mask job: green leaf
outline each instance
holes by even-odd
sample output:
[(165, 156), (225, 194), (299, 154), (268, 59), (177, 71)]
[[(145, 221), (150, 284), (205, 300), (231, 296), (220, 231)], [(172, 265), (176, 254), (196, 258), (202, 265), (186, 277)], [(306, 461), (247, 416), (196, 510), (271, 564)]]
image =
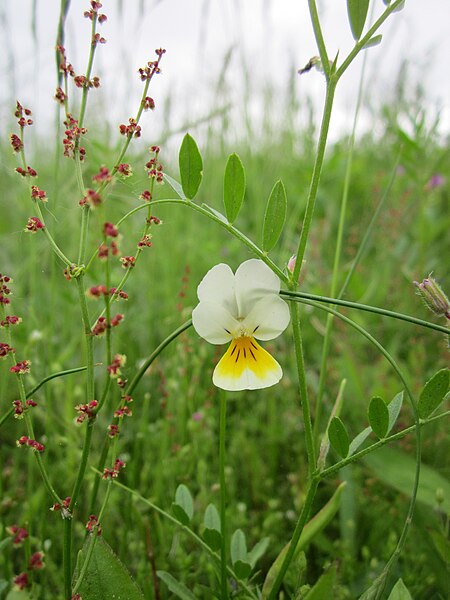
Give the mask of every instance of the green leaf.
[(170, 573), (160, 570), (156, 571), (156, 573), (159, 578), (164, 582), (172, 593), (182, 600), (196, 600), (196, 598), (192, 592), (182, 583), (175, 579)]
[(385, 568), (379, 576), (373, 581), (368, 589), (364, 591), (362, 595), (359, 598), (359, 600), (378, 600), (381, 596), (385, 587), (387, 577), (389, 573), (389, 570)]
[(247, 550), (245, 534), (241, 529), (237, 529), (233, 534), (231, 540), (230, 546), (231, 554), (231, 559), (233, 564), (239, 560), (243, 561), (247, 561)]
[[(294, 560), (298, 557), (301, 551), (309, 544), (311, 540), (321, 532), (331, 521), (340, 508), (342, 493), (347, 483), (342, 482), (336, 490), (332, 497), (327, 503), (305, 526), (302, 532), (295, 551)], [(288, 542), (281, 551), (271, 566), (264, 582), (262, 592), (262, 599), (266, 599), (275, 581), (289, 547)]]
[(326, 572), (322, 574), (318, 581), (316, 583), (305, 596), (305, 600), (321, 600), (330, 599), (334, 597), (333, 591), (336, 581), (336, 565), (332, 565)]
[(378, 35), (376, 35), (371, 38), (363, 45), (363, 49), (368, 49), (368, 48), (376, 46), (380, 44), (382, 40), (382, 35), (380, 34)]
[(329, 426), (328, 433), (330, 443), (334, 450), (343, 458), (347, 457), (349, 450), (349, 437), (345, 427), (343, 423), (339, 417), (334, 417), (331, 421)]
[(221, 528), (220, 517), (218, 512), (216, 508), (213, 504), (209, 504), (206, 509), (204, 519), (204, 523), (205, 529), (203, 535), (206, 542), (213, 550), (217, 550), (220, 548), (222, 539), (221, 532)]
[(355, 437), (352, 441), (349, 446), (348, 456), (350, 456), (354, 454), (360, 447), (369, 436), (372, 432), (372, 428), (371, 427), (367, 427)]
[(402, 406), (404, 395), (403, 391), (397, 394), (391, 401), (387, 406), (389, 415), (389, 423), (388, 427), (387, 434), (390, 433), (396, 422)]
[(237, 560), (233, 565), (233, 569), (238, 579), (247, 579), (250, 574), (252, 570), (252, 568), (251, 564), (245, 561)]
[[(113, 598), (116, 600), (144, 600), (144, 596), (134, 581), (126, 568), (103, 538), (99, 537), (95, 541), (95, 545), (92, 554), (86, 573), (79, 589), (80, 594), (84, 600), (109, 600)], [(88, 537), (80, 553), (80, 560), (79, 564), (83, 564), (89, 547), (93, 539)], [(74, 578), (76, 582), (77, 571)]]
[(347, 0), (347, 10), (351, 29), (353, 37), (356, 41), (360, 39), (365, 23), (367, 16), (369, 4), (369, 0)]
[(6, 597), (6, 600), (32, 600), (32, 599), (28, 592), (24, 590), (11, 590)]
[(243, 202), (246, 184), (244, 167), (238, 155), (234, 153), (229, 156), (225, 170), (224, 183), (224, 203), (226, 215), (229, 223), (233, 223), (237, 217)]
[(193, 505), (193, 500), (191, 494), (189, 490), (184, 484), (180, 484), (176, 491), (175, 497), (175, 501), (172, 505), (172, 509), (177, 518), (186, 526), (192, 518), (194, 510)]
[(372, 399), (369, 405), (368, 413), (369, 423), (374, 433), (381, 439), (385, 437), (389, 426), (389, 412), (387, 406), (381, 397), (375, 396)]
[(445, 368), (437, 372), (425, 385), (422, 391), (421, 391), (418, 403), (418, 409), (419, 417), (423, 419), (428, 418), (442, 402), (447, 392), (449, 385), (449, 378), (450, 370)]
[[(380, 480), (410, 497), (413, 487), (415, 472), (415, 460), (402, 452), (388, 447), (383, 447), (372, 453), (367, 455), (363, 459), (374, 472)], [(440, 509), (447, 514), (450, 513), (450, 482), (429, 466), (422, 464), (421, 468), (420, 481), (417, 496), (418, 500), (434, 510), (437, 506), (436, 492), (440, 489), (444, 499)]]
[(264, 251), (268, 252), (275, 246), (281, 234), (285, 221), (287, 209), (287, 200), (285, 188), (282, 181), (278, 180), (275, 184), (272, 190), (267, 203), (264, 217), (262, 239), (262, 247)]
[(173, 178), (165, 173), (163, 173), (163, 177), (164, 179), (170, 186), (173, 189), (180, 199), (185, 200), (187, 200), (186, 196), (183, 191), (181, 184)]
[(393, 588), (387, 600), (413, 600), (401, 577), (396, 583)]
[(263, 537), (260, 541), (256, 543), (252, 550), (248, 553), (247, 558), (253, 569), (257, 562), (265, 553), (270, 543), (270, 537)]
[(184, 137), (179, 154), (179, 165), (182, 189), (188, 199), (193, 199), (198, 191), (202, 178), (202, 173), (203, 165), (201, 156), (195, 140), (187, 133)]

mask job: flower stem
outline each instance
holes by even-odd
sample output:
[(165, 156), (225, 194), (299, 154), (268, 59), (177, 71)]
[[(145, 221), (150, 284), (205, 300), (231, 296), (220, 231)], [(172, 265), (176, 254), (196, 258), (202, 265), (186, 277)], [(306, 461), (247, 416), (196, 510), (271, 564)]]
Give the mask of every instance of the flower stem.
[(226, 505), (226, 491), (225, 468), (225, 446), (226, 424), (226, 396), (224, 391), (220, 395), (219, 453), (220, 488), (220, 508), (221, 530), (221, 600), (228, 600), (227, 571), (227, 550)]

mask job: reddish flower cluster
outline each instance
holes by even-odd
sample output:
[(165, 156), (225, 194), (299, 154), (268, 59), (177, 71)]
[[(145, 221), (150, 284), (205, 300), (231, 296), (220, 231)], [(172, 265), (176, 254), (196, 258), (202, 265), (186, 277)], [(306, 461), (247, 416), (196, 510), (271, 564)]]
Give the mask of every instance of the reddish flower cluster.
[(90, 515), (89, 518), (88, 522), (86, 524), (86, 528), (89, 533), (92, 533), (95, 528), (97, 529), (97, 535), (100, 536), (102, 532), (102, 529), (99, 523), (98, 518), (96, 515)]
[(80, 413), (76, 420), (77, 423), (83, 423), (86, 418), (90, 419), (94, 419), (96, 415), (95, 409), (98, 405), (98, 400), (92, 400), (91, 402), (84, 404), (80, 404), (74, 407)]
[(113, 438), (119, 434), (120, 430), (119, 426), (115, 424), (110, 424), (108, 427), (108, 436), (111, 438)]
[(151, 236), (147, 234), (148, 235), (144, 235), (138, 243), (137, 246), (139, 248), (150, 247), (154, 244), (151, 241)]
[(149, 190), (145, 190), (140, 194), (139, 198), (145, 201), (150, 202), (152, 199), (152, 195), (150, 191)]
[(9, 535), (14, 536), (13, 543), (16, 546), (21, 544), (29, 535), (28, 531), (24, 528), (20, 527), (16, 525), (12, 525), (7, 528), (7, 533), (8, 531)]
[(106, 21), (107, 19), (107, 15), (98, 13), (98, 10), (102, 7), (102, 3), (99, 2), (94, 0), (91, 0), (90, 5), (91, 3), (91, 8), (89, 11), (85, 11), (84, 13), (84, 17), (88, 18), (92, 21), (95, 17), (96, 18), (100, 24)]
[(136, 260), (134, 256), (125, 256), (120, 258), (121, 264), (122, 262), (122, 267), (126, 269), (131, 268), (133, 268), (135, 265)]
[(144, 81), (152, 78), (154, 74), (159, 74), (161, 71), (159, 65), (162, 55), (167, 51), (161, 48), (154, 51), (159, 58), (155, 61), (149, 61), (144, 68), (139, 68), (138, 72), (139, 72), (141, 80)]
[(37, 217), (29, 217), (27, 223), (26, 228), (23, 230), (26, 232), (35, 233), (44, 228), (45, 227), (41, 220)]
[(63, 91), (61, 87), (57, 87), (56, 90), (54, 98), (59, 104), (64, 105), (66, 99), (66, 95), (64, 91)]
[(103, 296), (108, 295), (108, 291), (105, 285), (99, 285), (98, 286), (94, 286), (90, 288), (86, 291), (86, 294), (90, 297), (95, 298), (99, 298)]
[[(99, 43), (103, 44), (106, 43), (107, 39), (102, 36), (98, 33), (95, 33), (93, 37), (92, 38), (92, 45), (94, 46), (98, 44)], [(99, 77), (95, 78), (93, 79), (99, 79), (97, 78)]]
[(132, 416), (132, 410), (127, 406), (125, 406), (118, 409), (114, 412), (114, 417), (118, 418), (122, 418), (125, 416)]
[(11, 291), (7, 284), (11, 283), (11, 278), (7, 276), (0, 273), (0, 303), (5, 305), (10, 303), (10, 299), (6, 297), (11, 294)]
[(15, 418), (22, 418), (24, 413), (29, 407), (33, 407), (37, 406), (37, 404), (34, 400), (30, 399), (27, 399), (24, 406), (21, 400), (17, 400), (13, 401), (14, 410), (14, 414)]
[(120, 253), (118, 245), (116, 241), (111, 241), (109, 245), (105, 244), (101, 244), (98, 249), (98, 258), (101, 259), (106, 259), (108, 256), (110, 251), (113, 256), (117, 256)]
[(15, 325), (20, 323), (22, 322), (22, 318), (17, 316), (11, 315), (9, 315), (5, 317), (5, 319), (0, 322), (0, 327), (7, 327), (11, 325)]
[(127, 178), (131, 176), (132, 176), (132, 169), (130, 165), (126, 163), (122, 163), (117, 166), (117, 173), (123, 178)]
[(112, 363), (108, 365), (107, 370), (111, 378), (117, 378), (121, 373), (121, 367), (125, 366), (126, 360), (126, 356), (119, 354), (115, 354)]
[(44, 567), (43, 559), (44, 557), (44, 553), (42, 552), (36, 552), (31, 555), (31, 556), (29, 560), (29, 565), (28, 565), (30, 570), (34, 570), (43, 569)]
[(143, 99), (142, 103), (144, 110), (152, 110), (155, 108), (155, 104), (154, 99), (148, 96)]
[(32, 200), (40, 200), (43, 202), (47, 202), (48, 198), (47, 200), (46, 192), (38, 187), (32, 184), (31, 189), (31, 196)]
[(33, 120), (31, 119), (32, 113), (30, 109), (25, 108), (16, 100), (16, 110), (14, 113), (15, 117), (17, 117), (19, 126), (22, 128), (28, 125), (29, 126), (33, 124)]
[(13, 579), (14, 584), (18, 590), (22, 590), (28, 586), (29, 584), (28, 575), (26, 572), (22, 572), (17, 576)]
[(114, 224), (109, 222), (105, 222), (103, 228), (103, 232), (104, 236), (109, 237), (115, 238), (118, 237), (119, 232), (117, 227)]
[(45, 449), (45, 446), (35, 440), (31, 439), (26, 436), (21, 436), (16, 442), (18, 446), (23, 446), (25, 445), (31, 447), (38, 452), (42, 453)]
[[(69, 63), (67, 63), (65, 48), (61, 45), (57, 45), (56, 48), (57, 52), (59, 53), (61, 58), (59, 66), (59, 70), (66, 76), (70, 76), (75, 77), (75, 72), (73, 66)], [(60, 89), (62, 88), (57, 88)], [(62, 90), (61, 91), (63, 94)]]
[(102, 203), (102, 198), (100, 194), (94, 190), (89, 187), (86, 191), (86, 195), (79, 201), (79, 205), (83, 207), (86, 206), (90, 206), (94, 208)]
[(21, 139), (15, 134), (11, 134), (10, 137), (10, 142), (13, 149), (13, 151), (17, 153), (21, 151), (23, 147), (23, 143)]
[(118, 127), (121, 135), (125, 135), (131, 137), (133, 136), (138, 139), (141, 135), (141, 127), (139, 126), (134, 118), (129, 118), (129, 125), (122, 124)]
[[(65, 137), (63, 140), (64, 152), (64, 156), (70, 157), (74, 157), (75, 147), (78, 146), (78, 142), (82, 136), (88, 131), (85, 127), (79, 128), (77, 119), (73, 118), (71, 114), (68, 114), (64, 124), (66, 128), (65, 133)], [(79, 146), (78, 150), (80, 161), (83, 161), (85, 157), (85, 148)]]
[(125, 378), (119, 378), (116, 381), (116, 385), (117, 383), (118, 387), (122, 389), (125, 388), (126, 385), (128, 380)]
[(11, 373), (22, 374), (26, 374), (30, 372), (30, 368), (31, 362), (28, 360), (24, 360), (17, 363), (17, 364), (12, 367), (10, 367), (10, 371)]
[(14, 353), (15, 351), (16, 350), (9, 345), (10, 344), (4, 343), (0, 343), (0, 358), (4, 358), (10, 353)]
[[(96, 323), (91, 330), (92, 335), (97, 336), (102, 335), (108, 329), (108, 325), (106, 317), (102, 316), (98, 318)], [(119, 325), (121, 320), (123, 319), (124, 315), (120, 313), (111, 318), (110, 325), (111, 327), (115, 327)]]
[(99, 172), (92, 177), (92, 180), (97, 183), (102, 183), (106, 182), (107, 183), (111, 181), (112, 180), (112, 176), (109, 172), (109, 170), (106, 166), (102, 165), (99, 170)]
[(148, 176), (156, 181), (156, 183), (163, 183), (163, 165), (159, 161), (158, 157), (160, 152), (160, 146), (153, 146), (149, 149), (155, 155), (146, 163), (145, 167), (148, 171)]
[(120, 323), (124, 316), (124, 315), (119, 313), (112, 317), (110, 323), (111, 323), (111, 327), (117, 327)]
[(162, 223), (161, 219), (155, 216), (150, 216), (147, 220), (146, 218), (146, 223), (149, 225), (156, 224), (154, 225), (158, 225)]
[(121, 290), (120, 289), (117, 293), (117, 288), (113, 287), (111, 288), (110, 289), (110, 294), (111, 296), (115, 296), (117, 299), (120, 298), (126, 300), (128, 300), (129, 296), (128, 295), (125, 291)]
[(14, 170), (22, 176), (36, 177), (37, 173), (35, 169), (34, 169), (29, 166), (28, 165), (26, 170), (20, 167), (18, 167)]
[(56, 503), (49, 509), (52, 511), (57, 511), (61, 510), (65, 515), (69, 510), (71, 501), (71, 497), (66, 497), (62, 502), (62, 504)]
[[(79, 75), (74, 77), (74, 82), (77, 88), (99, 88), (100, 86), (100, 80), (98, 76), (94, 76), (92, 79), (88, 79), (83, 75)], [(103, 39), (105, 38), (100, 38)]]
[(112, 478), (111, 479), (117, 478), (121, 470), (121, 469), (125, 468), (126, 465), (127, 464), (119, 459), (116, 459), (114, 465), (112, 469), (105, 468), (102, 477), (104, 479)]

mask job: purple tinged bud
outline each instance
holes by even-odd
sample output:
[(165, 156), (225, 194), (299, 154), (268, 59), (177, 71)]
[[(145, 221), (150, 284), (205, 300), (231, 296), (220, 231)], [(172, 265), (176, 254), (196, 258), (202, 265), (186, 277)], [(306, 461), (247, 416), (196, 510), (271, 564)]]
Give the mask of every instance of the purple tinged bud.
[(414, 285), (416, 286), (418, 295), (422, 298), (428, 308), (435, 314), (439, 316), (444, 316), (450, 320), (450, 302), (443, 290), (434, 278), (430, 275), (420, 283), (414, 281)]

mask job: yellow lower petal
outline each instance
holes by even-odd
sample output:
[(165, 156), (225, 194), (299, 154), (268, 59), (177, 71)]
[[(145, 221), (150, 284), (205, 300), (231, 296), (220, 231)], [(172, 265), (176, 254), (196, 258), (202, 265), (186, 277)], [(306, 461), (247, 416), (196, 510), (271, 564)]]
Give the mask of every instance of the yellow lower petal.
[(282, 376), (282, 369), (276, 360), (256, 342), (254, 338), (242, 336), (233, 340), (227, 351), (216, 366), (213, 376), (213, 382), (216, 386), (229, 391), (236, 391), (248, 389), (258, 389), (268, 387), (278, 383)]

